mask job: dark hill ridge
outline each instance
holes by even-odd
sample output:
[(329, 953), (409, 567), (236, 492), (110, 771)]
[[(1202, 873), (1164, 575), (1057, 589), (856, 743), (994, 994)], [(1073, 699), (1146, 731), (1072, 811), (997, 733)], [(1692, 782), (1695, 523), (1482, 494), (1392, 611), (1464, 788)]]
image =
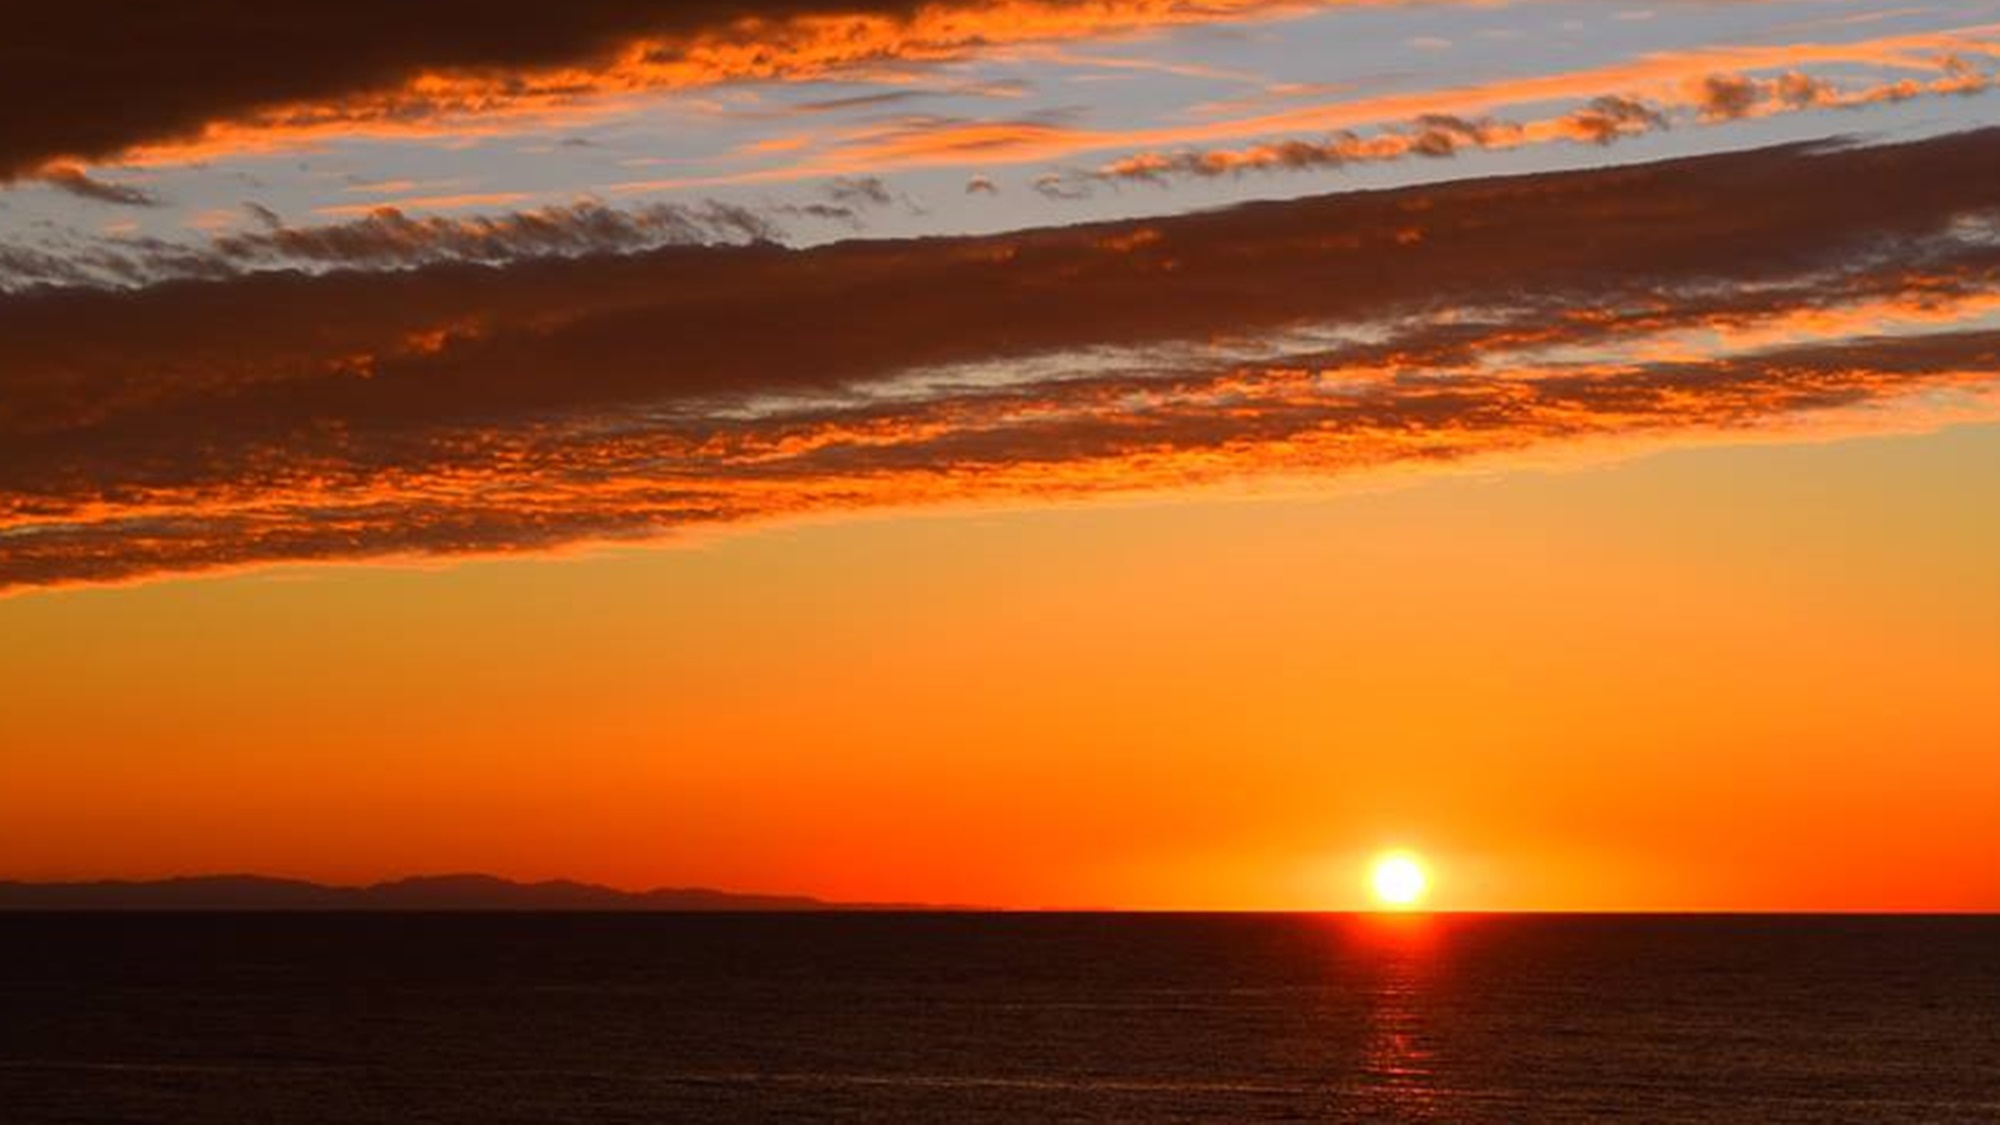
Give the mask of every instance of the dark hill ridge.
[(402, 878), (363, 886), (334, 886), (298, 880), (246, 875), (183, 877), (146, 881), (115, 880), (47, 883), (0, 881), (0, 910), (199, 910), (534, 911), (608, 911), (635, 912), (887, 910), (932, 908), (910, 904), (838, 904), (810, 897), (736, 893), (703, 888), (664, 888), (636, 893), (567, 880), (523, 883), (477, 873)]

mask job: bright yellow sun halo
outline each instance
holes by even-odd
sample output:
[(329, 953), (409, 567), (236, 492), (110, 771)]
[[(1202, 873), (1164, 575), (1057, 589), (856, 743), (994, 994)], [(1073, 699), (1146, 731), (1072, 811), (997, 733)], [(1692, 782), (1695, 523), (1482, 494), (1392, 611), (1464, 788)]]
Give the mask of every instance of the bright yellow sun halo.
[(1419, 903), (1428, 889), (1429, 877), (1424, 864), (1418, 856), (1408, 852), (1390, 852), (1377, 857), (1371, 866), (1370, 883), (1375, 898), (1381, 906), (1391, 909), (1411, 909)]

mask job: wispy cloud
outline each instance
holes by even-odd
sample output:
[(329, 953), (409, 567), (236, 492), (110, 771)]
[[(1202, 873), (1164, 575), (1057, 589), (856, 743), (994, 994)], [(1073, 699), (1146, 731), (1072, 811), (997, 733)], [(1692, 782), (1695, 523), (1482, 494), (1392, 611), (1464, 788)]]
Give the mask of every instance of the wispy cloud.
[(213, 228), (225, 228), (221, 215), (238, 215), (253, 223), (252, 229), (214, 235), (204, 243), (189, 243), (128, 234), (43, 248), (0, 245), (0, 294), (47, 287), (137, 287), (190, 278), (215, 280), (259, 270), (295, 268), (382, 270), (455, 262), (496, 265), (538, 258), (632, 253), (661, 247), (784, 241), (790, 219), (834, 222), (860, 230), (868, 212), (908, 201), (876, 179), (831, 180), (815, 202), (748, 205), (712, 200), (655, 203), (621, 209), (593, 199), (509, 212), (461, 216), (405, 213), (400, 207), (381, 203), (351, 210), (355, 218), (293, 226), (259, 203), (211, 216)]
[[(845, 130), (799, 146), (795, 160), (774, 167), (615, 184), (616, 193), (639, 193), (931, 167), (993, 168), (1028, 164), (1057, 165), (1032, 180), (1042, 194), (1065, 199), (1086, 198), (1093, 183), (1270, 170), (1307, 170), (1561, 142), (1604, 145), (1667, 128), (1712, 125), (1779, 114), (1858, 109), (1922, 98), (1978, 95), (1994, 88), (1991, 60), (2000, 53), (2000, 24), (1846, 42), (1715, 46), (1661, 52), (1593, 66), (1395, 92), (1345, 96), (1270, 112), (1110, 129), (1091, 125), (1071, 107), (993, 118), (956, 115), (909, 115)], [(1093, 165), (1078, 162), (1095, 154), (1113, 154)]]
[(136, 186), (109, 182), (92, 177), (80, 168), (69, 165), (57, 165), (41, 171), (39, 178), (48, 185), (73, 196), (95, 202), (117, 205), (149, 207), (158, 205), (160, 201), (152, 192)]
[(1688, 81), (1678, 100), (1655, 100), (1627, 94), (1599, 95), (1574, 111), (1526, 122), (1490, 117), (1473, 119), (1443, 114), (1425, 114), (1408, 123), (1364, 134), (1344, 130), (1322, 139), (1263, 142), (1243, 148), (1186, 149), (1132, 154), (1089, 171), (1043, 178), (1037, 186), (1045, 195), (1072, 199), (1086, 194), (1090, 182), (1165, 181), (1175, 176), (1208, 178), (1251, 171), (1296, 171), (1392, 162), (1412, 157), (1443, 158), (1466, 152), (1562, 141), (1606, 146), (1624, 139), (1672, 128), (1676, 119), (1713, 123), (1816, 109), (1852, 109), (1931, 96), (1971, 96), (1992, 89), (1994, 77), (1951, 56), (1939, 63), (1944, 75), (1931, 81), (1907, 79), (1850, 88), (1793, 71), (1766, 79), (1744, 74), (1709, 74)]

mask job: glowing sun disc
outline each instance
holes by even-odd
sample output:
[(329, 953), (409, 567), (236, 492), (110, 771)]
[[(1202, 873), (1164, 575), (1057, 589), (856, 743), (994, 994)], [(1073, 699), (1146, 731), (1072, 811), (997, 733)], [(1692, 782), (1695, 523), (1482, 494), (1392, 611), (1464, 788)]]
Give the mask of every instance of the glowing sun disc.
[(1370, 870), (1370, 883), (1376, 900), (1384, 907), (1395, 909), (1411, 908), (1421, 901), (1429, 886), (1429, 876), (1421, 860), (1413, 854), (1402, 852), (1384, 854), (1375, 860)]

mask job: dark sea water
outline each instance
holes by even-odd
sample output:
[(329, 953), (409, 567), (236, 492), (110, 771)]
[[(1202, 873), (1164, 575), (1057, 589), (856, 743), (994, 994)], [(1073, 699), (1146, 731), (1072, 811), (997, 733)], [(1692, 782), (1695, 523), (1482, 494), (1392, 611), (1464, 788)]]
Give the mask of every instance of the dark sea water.
[(924, 1121), (1366, 1120), (1555, 1122), (1591, 1120), (2000, 1122), (2000, 919), (1577, 917), (1378, 919), (1303, 916), (793, 915), (375, 915), (0, 915), (0, 1121), (380, 1122), (709, 1121), (824, 1118)]

